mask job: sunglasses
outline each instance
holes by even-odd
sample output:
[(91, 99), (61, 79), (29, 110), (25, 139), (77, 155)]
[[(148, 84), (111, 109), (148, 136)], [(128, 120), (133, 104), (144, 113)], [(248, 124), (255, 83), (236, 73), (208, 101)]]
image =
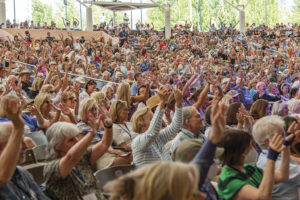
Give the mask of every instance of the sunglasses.
[(52, 102), (52, 100), (45, 100), (44, 103), (51, 104)]
[(68, 100), (73, 101), (77, 101), (74, 97), (70, 97), (69, 99), (68, 97)]

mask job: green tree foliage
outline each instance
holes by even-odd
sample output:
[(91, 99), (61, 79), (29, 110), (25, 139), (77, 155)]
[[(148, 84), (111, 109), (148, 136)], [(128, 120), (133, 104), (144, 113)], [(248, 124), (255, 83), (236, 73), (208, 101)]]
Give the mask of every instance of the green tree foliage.
[(52, 15), (52, 7), (49, 5), (41, 3), (39, 0), (33, 0), (32, 3), (32, 18), (34, 22), (45, 22), (49, 23), (53, 20)]
[[(75, 19), (80, 20), (80, 16), (79, 5), (76, 6), (74, 1), (72, 0), (68, 0), (67, 5), (67, 18), (71, 23), (72, 25), (72, 21)], [(58, 27), (64, 27), (63, 20), (63, 18), (66, 18), (66, 7), (63, 2), (63, 0), (59, 1), (57, 1), (59, 8), (56, 14), (55, 15), (56, 22)], [(83, 8), (84, 10), (84, 7)], [(84, 24), (85, 26), (85, 23)]]
[[(202, 24), (204, 29), (208, 30), (211, 23), (213, 22), (219, 28), (222, 22), (227, 24), (231, 23), (234, 25), (239, 22), (239, 12), (230, 6), (222, 0), (201, 0), (202, 20)], [(253, 23), (260, 24), (264, 24), (265, 20), (264, 0), (251, 0), (246, 10), (246, 23), (252, 24)], [(173, 25), (179, 21), (189, 21), (189, 0), (177, 0), (174, 5), (171, 9), (171, 24)], [(286, 13), (281, 13), (279, 10), (279, 5), (278, 0), (267, 0), (268, 8), (268, 25), (273, 26), (281, 20), (281, 15)], [(163, 28), (164, 26), (164, 10), (160, 8), (156, 8), (151, 10), (147, 13), (150, 20), (153, 21), (156, 27)], [(200, 23), (199, 10), (199, 0), (193, 0), (192, 4), (193, 6), (193, 25), (198, 25), (198, 27)], [(244, 0), (227, 0), (234, 5), (244, 4), (248, 1)]]
[(300, 0), (294, 0), (293, 5), (292, 11), (293, 11), (291, 15), (290, 14), (289, 18), (291, 22), (295, 22), (299, 23), (300, 17)]

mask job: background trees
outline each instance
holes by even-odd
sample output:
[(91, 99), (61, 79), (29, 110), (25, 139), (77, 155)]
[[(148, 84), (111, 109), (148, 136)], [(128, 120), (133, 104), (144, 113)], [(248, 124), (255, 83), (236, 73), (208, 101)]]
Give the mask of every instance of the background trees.
[[(211, 22), (213, 22), (218, 28), (223, 23), (227, 24), (232, 23), (233, 25), (238, 23), (238, 12), (227, 4), (222, 0), (177, 0), (171, 9), (171, 21), (172, 27), (176, 22), (181, 21), (190, 23), (190, 16), (189, 3), (192, 2), (192, 10), (193, 12), (192, 25), (199, 27), (200, 23), (199, 10), (199, 4), (201, 1), (202, 19), (202, 25), (204, 30), (208, 30)], [(268, 22), (269, 26), (273, 26), (277, 23), (300, 22), (300, 0), (267, 0), (268, 6)], [(55, 21), (58, 27), (63, 27), (63, 22), (61, 17), (65, 17), (65, 5), (63, 4), (63, 0), (55, 0), (58, 4), (58, 9), (54, 10), (50, 5), (41, 3), (40, 0), (32, 0), (32, 17), (35, 22), (45, 22)], [(264, 0), (252, 0), (246, 9), (246, 23), (253, 24), (251, 23), (261, 24), (265, 22), (264, 4)], [(164, 27), (164, 11), (160, 8), (149, 9), (147, 13), (148, 19), (147, 23), (153, 22), (156, 28), (160, 29)], [(80, 21), (79, 3), (73, 0), (68, 0), (68, 19), (71, 20), (75, 17)], [(93, 20), (94, 24), (99, 24), (100, 18), (99, 19), (100, 13), (104, 12), (108, 23), (111, 17), (112, 19), (112, 12), (101, 8), (97, 6), (93, 6)], [(116, 12), (116, 22), (117, 24), (122, 22), (123, 12)], [(227, 0), (236, 5), (245, 3), (247, 0)], [(82, 16), (83, 28), (85, 28), (85, 8), (82, 6)], [(158, 3), (162, 4), (166, 0), (157, 0)]]

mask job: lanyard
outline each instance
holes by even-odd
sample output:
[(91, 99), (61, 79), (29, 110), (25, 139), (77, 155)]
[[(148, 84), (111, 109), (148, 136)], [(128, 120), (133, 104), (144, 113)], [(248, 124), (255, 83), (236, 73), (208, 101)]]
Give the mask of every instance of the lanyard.
[(77, 177), (85, 184), (86, 183), (84, 178), (80, 171), (77, 169), (73, 169), (74, 172)]
[(123, 128), (119, 123), (118, 125), (122, 130), (128, 134), (131, 140), (132, 140), (132, 135), (131, 137), (130, 131), (125, 122), (124, 125), (126, 128)]
[(180, 131), (185, 135), (190, 138), (195, 138), (191, 136), (186, 133), (182, 130)]

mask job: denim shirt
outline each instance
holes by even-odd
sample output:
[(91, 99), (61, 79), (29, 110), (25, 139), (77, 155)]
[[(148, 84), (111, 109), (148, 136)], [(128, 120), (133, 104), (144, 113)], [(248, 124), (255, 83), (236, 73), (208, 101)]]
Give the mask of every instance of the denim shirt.
[[(278, 184), (275, 184), (273, 188), (272, 197), (273, 200), (283, 200), (281, 199), (288, 200), (298, 200), (299, 196), (298, 191), (300, 187), (300, 165), (296, 164), (294, 161), (290, 160), (289, 175), (289, 180), (286, 181)], [(257, 163), (257, 167), (264, 169), (266, 165), (268, 151), (263, 149), (259, 156)], [(275, 163), (275, 169), (278, 169), (280, 165), (281, 159), (281, 155), (279, 155), (279, 156)]]
[(32, 175), (23, 168), (19, 166), (18, 165), (15, 172), (13, 175), (12, 179), (4, 185), (5, 186), (0, 187), (0, 199), (6, 200), (49, 200), (49, 198), (44, 195), (44, 194), (39, 187), (35, 182), (32, 177)]

